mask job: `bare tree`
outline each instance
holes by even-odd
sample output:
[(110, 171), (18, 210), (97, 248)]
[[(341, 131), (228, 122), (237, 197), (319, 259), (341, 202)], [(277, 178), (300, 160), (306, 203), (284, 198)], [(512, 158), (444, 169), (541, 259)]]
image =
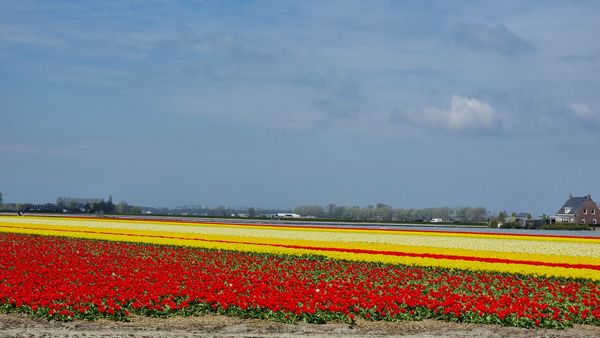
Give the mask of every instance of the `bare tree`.
[(440, 218), (446, 221), (452, 221), (473, 223), (484, 222), (488, 219), (488, 209), (481, 207), (461, 207), (451, 208), (447, 207), (435, 208), (413, 209), (397, 209), (383, 203), (377, 203), (375, 206), (371, 205), (364, 207), (355, 206), (349, 207), (340, 206), (332, 203), (324, 207), (313, 205), (299, 206), (294, 209), (294, 212), (303, 216), (313, 216), (319, 218), (341, 219), (348, 220), (381, 221), (394, 221), (403, 222), (428, 221), (434, 218)]

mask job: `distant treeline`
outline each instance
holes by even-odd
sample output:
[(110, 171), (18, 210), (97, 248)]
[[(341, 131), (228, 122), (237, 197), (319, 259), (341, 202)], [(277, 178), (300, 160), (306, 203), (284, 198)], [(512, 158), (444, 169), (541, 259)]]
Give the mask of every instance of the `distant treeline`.
[(249, 207), (227, 207), (223, 206), (213, 207), (205, 207), (201, 205), (193, 205), (189, 206), (184, 206), (171, 208), (165, 207), (157, 208), (151, 207), (143, 209), (155, 214), (176, 215), (196, 215), (200, 216), (223, 217), (239, 216), (246, 217), (259, 217), (267, 214), (271, 214), (281, 212), (288, 212), (291, 210), (272, 209)]
[(114, 205), (111, 198), (107, 201), (101, 198), (82, 198), (60, 197), (56, 198), (56, 203), (45, 203), (41, 204), (29, 203), (2, 203), (2, 195), (0, 192), (0, 211), (20, 211), (32, 213), (107, 213), (130, 214), (138, 214), (142, 213), (143, 207), (139, 206), (133, 206), (124, 201)]
[[(206, 207), (199, 205), (186, 206), (170, 208), (166, 207), (158, 208), (143, 208), (144, 211), (148, 211), (154, 214), (173, 215), (193, 215), (217, 217), (226, 217), (235, 216), (257, 218), (283, 212), (293, 212), (305, 218), (357, 221), (393, 221), (402, 222), (429, 221), (434, 218), (438, 218), (445, 222), (454, 222), (477, 223), (486, 222), (491, 215), (485, 207), (453, 207), (412, 209), (394, 208), (381, 202), (373, 206), (362, 207), (358, 206), (348, 207), (332, 204), (326, 206), (312, 205), (298, 206), (292, 210), (286, 209), (272, 209), (248, 207)], [(117, 204), (116, 212), (120, 212)]]
[(395, 208), (383, 203), (364, 207), (356, 206), (348, 207), (335, 204), (330, 204), (326, 206), (314, 205), (299, 206), (293, 209), (273, 209), (249, 207), (205, 207), (201, 205), (194, 205), (170, 208), (166, 207), (147, 207), (131, 205), (124, 201), (114, 204), (110, 196), (108, 202), (100, 198), (76, 198), (58, 197), (55, 204), (3, 203), (2, 196), (0, 192), (0, 210), (15, 211), (65, 213), (91, 213), (142, 214), (149, 213), (153, 214), (221, 217), (248, 217), (252, 218), (271, 217), (275, 214), (292, 212), (305, 218), (356, 221), (410, 222), (438, 220), (436, 221), (449, 222), (479, 223), (498, 218), (502, 221), (507, 217), (506, 212), (502, 212), (499, 216), (493, 215), (484, 207), (452, 207), (407, 209), (403, 208)]
[(429, 221), (435, 218), (439, 218), (444, 222), (456, 222), (475, 223), (486, 222), (491, 215), (485, 207), (452, 207), (430, 208), (414, 209), (394, 208), (388, 205), (381, 203), (378, 204), (365, 207), (356, 206), (348, 207), (331, 204), (325, 207), (317, 205), (309, 205), (296, 207), (293, 212), (305, 217), (312, 217), (322, 219), (332, 219), (362, 221), (393, 221), (402, 222)]

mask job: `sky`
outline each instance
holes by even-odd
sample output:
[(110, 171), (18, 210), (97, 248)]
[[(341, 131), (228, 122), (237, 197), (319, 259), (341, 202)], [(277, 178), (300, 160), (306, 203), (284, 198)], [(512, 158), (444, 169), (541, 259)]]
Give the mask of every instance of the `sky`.
[(553, 214), (570, 194), (600, 199), (600, 76), (600, 2), (596, 1), (192, 1), (58, 1), (0, 0), (0, 189), (6, 202), (52, 202), (58, 197), (102, 197), (147, 206), (175, 206), (186, 205), (290, 208), (307, 204), (367, 205), (382, 202), (400, 208), (483, 206), (489, 209)]

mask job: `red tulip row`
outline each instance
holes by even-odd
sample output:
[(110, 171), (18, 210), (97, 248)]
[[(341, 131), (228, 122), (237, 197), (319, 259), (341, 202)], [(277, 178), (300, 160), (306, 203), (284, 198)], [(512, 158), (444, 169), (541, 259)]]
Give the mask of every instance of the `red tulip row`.
[(312, 322), (339, 321), (352, 322), (356, 316), (374, 320), (398, 320), (432, 318), (458, 321), (530, 327), (535, 326), (559, 328), (578, 323), (600, 325), (600, 283), (589, 280), (552, 279), (527, 276), (342, 261), (313, 257), (296, 257), (149, 245), (12, 234), (0, 234), (0, 309), (28, 313), (35, 316), (66, 320), (74, 318), (94, 319), (101, 317), (126, 320), (129, 313), (156, 316), (220, 313), (245, 317), (266, 318), (289, 322), (301, 320)]

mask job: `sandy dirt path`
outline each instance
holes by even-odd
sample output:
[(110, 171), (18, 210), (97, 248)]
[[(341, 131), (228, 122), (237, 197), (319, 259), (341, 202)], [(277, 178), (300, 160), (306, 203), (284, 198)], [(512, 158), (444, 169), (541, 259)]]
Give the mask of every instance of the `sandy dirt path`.
[(144, 337), (156, 338), (163, 337), (281, 337), (409, 337), (419, 338), (440, 337), (476, 337), (480, 338), (513, 337), (519, 338), (532, 337), (560, 338), (564, 337), (585, 338), (600, 337), (600, 327), (580, 326), (564, 330), (548, 330), (524, 329), (486, 325), (450, 323), (432, 320), (417, 322), (400, 322), (396, 323), (360, 321), (355, 325), (333, 323), (320, 325), (301, 323), (293, 325), (260, 320), (251, 320), (221, 316), (177, 317), (162, 319), (142, 317), (135, 317), (128, 323), (103, 320), (94, 322), (86, 321), (60, 322), (32, 319), (24, 316), (11, 314), (0, 314), (0, 337)]

